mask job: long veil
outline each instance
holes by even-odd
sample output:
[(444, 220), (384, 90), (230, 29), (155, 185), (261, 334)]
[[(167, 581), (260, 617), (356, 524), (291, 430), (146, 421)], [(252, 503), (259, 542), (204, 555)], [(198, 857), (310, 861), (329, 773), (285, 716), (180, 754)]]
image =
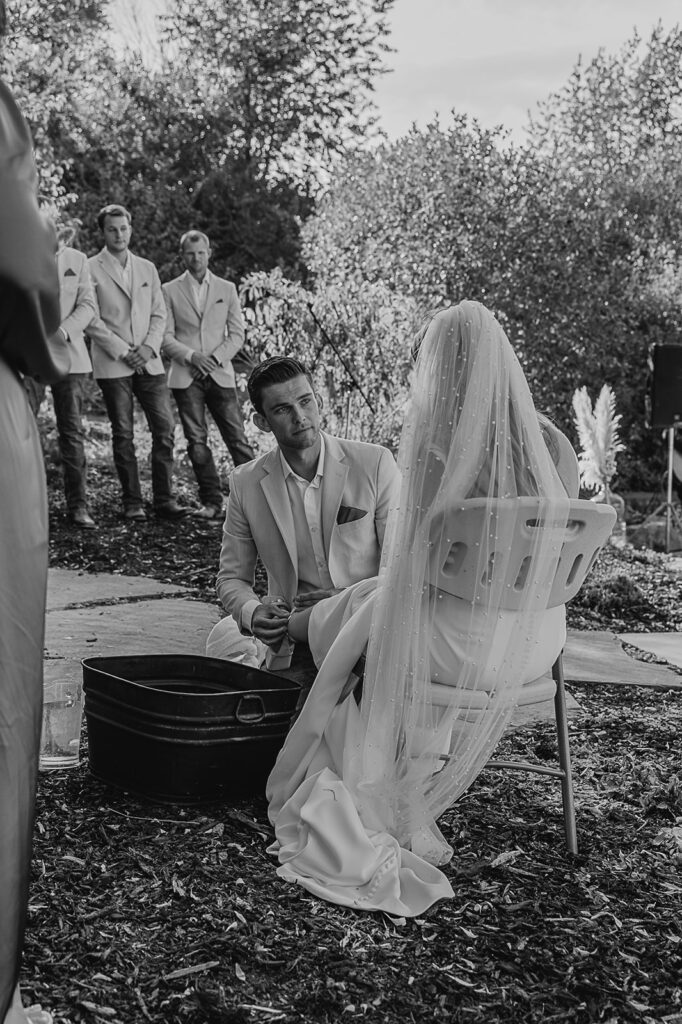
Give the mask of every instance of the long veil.
[[(556, 537), (567, 523), (568, 499), (545, 444), (525, 376), (505, 334), (495, 317), (478, 302), (464, 302), (434, 315), (419, 344), (411, 404), (402, 433), (398, 462), (403, 480), (399, 506), (389, 523), (370, 633), (361, 708), (362, 724), (352, 756), (344, 757), (344, 780), (352, 791), (365, 825), (388, 831), (404, 847), (419, 853), (432, 863), (444, 863), (452, 854), (434, 822), (468, 788), (492, 753), (510, 719), (546, 612), (558, 552)], [(539, 521), (550, 527), (535, 529), (529, 568), (534, 584), (510, 621), (502, 583), (489, 584), (487, 569), (494, 551), (496, 581), (504, 578), (509, 552), (496, 543), (496, 503), (500, 499), (531, 495), (540, 498)], [(469, 498), (483, 499), (485, 506), (473, 602), (451, 601), (433, 584), (433, 552), (442, 550), (452, 516)], [(433, 687), (433, 646), (454, 610), (465, 640), (456, 678)], [(439, 770), (444, 725), (454, 720), (448, 762)]]

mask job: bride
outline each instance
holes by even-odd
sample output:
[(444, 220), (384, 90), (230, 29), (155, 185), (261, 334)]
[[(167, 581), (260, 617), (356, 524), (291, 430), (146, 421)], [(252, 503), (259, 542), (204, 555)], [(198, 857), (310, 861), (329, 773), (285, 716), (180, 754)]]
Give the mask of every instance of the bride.
[[(400, 503), (390, 516), (379, 578), (363, 582), (291, 618), (292, 636), (306, 635), (320, 670), (305, 704), (287, 738), (267, 783), (269, 814), (275, 830), (279, 875), (334, 903), (403, 916), (416, 915), (453, 891), (440, 868), (454, 853), (436, 825), (437, 818), (469, 787), (486, 763), (509, 722), (523, 684), (541, 677), (552, 665), (565, 641), (565, 609), (547, 607), (555, 554), (553, 530), (536, 529), (530, 570), (537, 585), (518, 610), (506, 611), (500, 587), (483, 585), (497, 499), (530, 496), (540, 498), (539, 521), (565, 526), (569, 499), (545, 440), (521, 366), (495, 316), (477, 302), (464, 302), (437, 313), (417, 341), (418, 353), (410, 403), (402, 433), (398, 461), (402, 477)], [(441, 590), (431, 582), (430, 563), (463, 501), (483, 498), (486, 528), (481, 534), (477, 593), (470, 603)], [(361, 702), (351, 694), (354, 665), (367, 652)]]

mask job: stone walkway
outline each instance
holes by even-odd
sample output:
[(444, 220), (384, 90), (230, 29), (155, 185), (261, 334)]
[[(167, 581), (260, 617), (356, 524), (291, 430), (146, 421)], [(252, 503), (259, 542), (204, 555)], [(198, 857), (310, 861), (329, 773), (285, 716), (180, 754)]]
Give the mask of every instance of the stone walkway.
[(81, 673), (80, 662), (87, 657), (159, 653), (204, 654), (207, 635), (220, 616), (217, 606), (191, 599), (190, 593), (177, 586), (145, 578), (105, 574), (81, 573), (75, 570), (51, 569), (48, 578), (45, 654), (45, 681), (66, 673)]
[[(87, 657), (161, 653), (204, 654), (206, 638), (220, 616), (217, 606), (192, 599), (190, 592), (176, 586), (145, 578), (106, 574), (92, 574), (63, 569), (51, 569), (49, 573), (45, 649), (45, 678), (47, 683), (58, 678), (82, 676), (81, 661)], [(665, 689), (682, 689), (682, 677), (666, 666), (637, 660), (624, 652), (621, 640), (682, 668), (682, 633), (648, 634), (625, 634), (620, 638), (612, 633), (569, 631), (564, 657), (566, 681), (636, 685)], [(548, 701), (519, 710), (513, 722), (516, 726), (539, 720), (553, 720), (553, 701)], [(574, 715), (580, 712), (578, 703), (569, 694), (569, 712)]]

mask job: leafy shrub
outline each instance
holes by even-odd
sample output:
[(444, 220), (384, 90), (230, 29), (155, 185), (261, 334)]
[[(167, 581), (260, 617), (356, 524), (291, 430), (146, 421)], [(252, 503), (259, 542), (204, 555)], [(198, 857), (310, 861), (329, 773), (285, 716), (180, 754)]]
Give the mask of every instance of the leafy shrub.
[(584, 585), (574, 601), (572, 607), (580, 606), (583, 611), (594, 611), (598, 616), (620, 619), (641, 614), (651, 610), (651, 604), (639, 586), (623, 573), (594, 582), (589, 581)]

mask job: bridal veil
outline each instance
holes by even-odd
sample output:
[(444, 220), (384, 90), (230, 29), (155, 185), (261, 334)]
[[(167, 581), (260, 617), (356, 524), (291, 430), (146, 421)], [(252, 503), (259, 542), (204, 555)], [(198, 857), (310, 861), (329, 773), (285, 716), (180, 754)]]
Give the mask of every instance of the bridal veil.
[[(448, 858), (448, 850), (434, 822), (470, 785), (491, 755), (512, 714), (545, 617), (556, 561), (556, 527), (567, 523), (568, 499), (542, 437), (532, 398), (522, 368), (499, 322), (479, 303), (465, 302), (434, 315), (419, 345), (410, 407), (403, 430), (398, 461), (403, 481), (399, 507), (389, 526), (369, 641), (361, 711), (364, 726), (349, 784), (360, 800), (400, 843), (428, 853), (428, 860)], [(511, 555), (498, 547), (495, 536), (497, 499), (540, 496), (540, 514), (553, 528), (536, 530), (529, 569), (535, 584), (512, 617), (505, 613), (503, 583), (488, 584), (490, 558), (496, 557), (494, 582), (505, 578), (503, 559)], [(447, 548), (442, 542), (460, 505), (473, 497), (487, 502), (479, 550), (474, 601), (455, 604), (432, 585), (433, 553)], [(447, 615), (456, 613), (465, 643), (457, 677), (433, 692), (431, 647), (448, 628)], [(453, 732), (448, 763), (434, 774), (442, 748), (441, 726), (451, 718), (476, 718), (475, 726)], [(481, 694), (488, 694), (482, 709)]]

